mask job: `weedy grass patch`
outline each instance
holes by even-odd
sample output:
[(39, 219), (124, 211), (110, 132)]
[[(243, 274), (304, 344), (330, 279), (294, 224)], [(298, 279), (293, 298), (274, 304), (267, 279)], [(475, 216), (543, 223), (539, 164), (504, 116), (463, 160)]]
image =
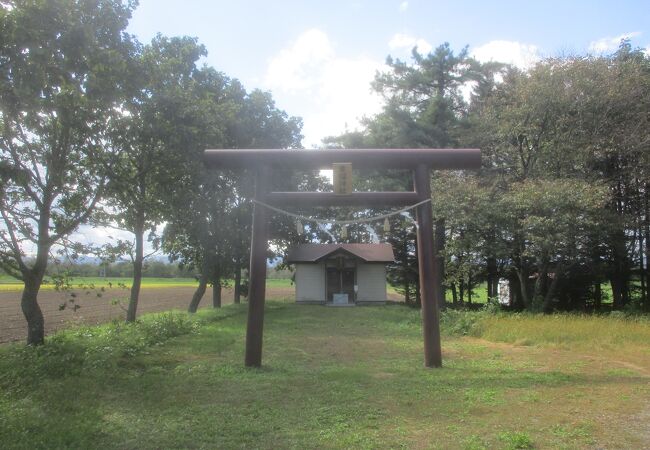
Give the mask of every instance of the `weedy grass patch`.
[(289, 302), (267, 302), (265, 317), (264, 366), (260, 369), (243, 368), (246, 305), (231, 305), (218, 310), (203, 310), (193, 316), (177, 313), (147, 316), (132, 326), (119, 323), (68, 330), (49, 338), (42, 348), (25, 348), (14, 344), (0, 348), (0, 440), (5, 448), (409, 448), (572, 448), (611, 447), (640, 448), (645, 441), (641, 430), (629, 425), (648, 410), (650, 378), (641, 362), (645, 354), (626, 351), (628, 341), (616, 341), (612, 355), (588, 353), (577, 337), (562, 347), (541, 345), (556, 342), (547, 335), (532, 338), (538, 345), (519, 346), (506, 342), (495, 330), (511, 328), (528, 330), (524, 325), (535, 317), (514, 316), (510, 319), (474, 313), (450, 312), (443, 314), (443, 369), (433, 370), (422, 367), (420, 312), (400, 305), (380, 307), (336, 308), (296, 305)]
[(447, 329), (453, 332), (495, 341), (523, 345), (544, 345), (563, 346), (569, 348), (615, 348), (623, 346), (638, 346), (647, 347), (650, 340), (650, 318), (646, 316), (629, 316), (618, 313), (599, 315), (561, 314), (549, 314), (511, 313), (491, 314), (483, 312), (467, 312), (450, 311), (443, 313), (443, 320), (448, 322)]

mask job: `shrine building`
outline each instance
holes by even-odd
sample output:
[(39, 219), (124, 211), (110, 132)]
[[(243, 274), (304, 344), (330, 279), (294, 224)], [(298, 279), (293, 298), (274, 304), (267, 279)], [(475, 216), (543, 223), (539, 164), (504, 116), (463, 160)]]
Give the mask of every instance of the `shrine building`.
[(285, 262), (295, 265), (295, 302), (304, 304), (309, 303), (348, 306), (358, 304), (382, 304), (386, 302), (387, 292), (386, 265), (394, 261), (394, 254), (390, 244), (322, 244), (310, 243), (299, 245), (290, 250)]

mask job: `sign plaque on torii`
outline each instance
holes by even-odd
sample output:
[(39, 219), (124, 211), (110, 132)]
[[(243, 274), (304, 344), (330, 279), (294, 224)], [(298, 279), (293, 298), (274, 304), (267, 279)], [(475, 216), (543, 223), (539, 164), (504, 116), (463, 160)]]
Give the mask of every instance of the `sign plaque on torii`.
[[(227, 149), (223, 150), (206, 150), (204, 156), (205, 164), (216, 169), (248, 169), (256, 172), (255, 200), (276, 207), (284, 205), (299, 206), (349, 206), (372, 207), (413, 205), (431, 198), (430, 173), (431, 169), (440, 170), (479, 169), (481, 161), (480, 149), (353, 149), (331, 150), (289, 150), (267, 149), (252, 150)], [(273, 169), (301, 169), (305, 170), (330, 169), (337, 163), (351, 163), (354, 168), (387, 169), (407, 169), (413, 171), (414, 190), (405, 192), (355, 192), (349, 193), (319, 192), (270, 192), (270, 183)], [(442, 367), (442, 361), (439, 324), (439, 306), (437, 300), (440, 294), (441, 280), (436, 280), (433, 234), (432, 204), (425, 202), (416, 207), (418, 257), (424, 345), (424, 363), (426, 367)], [(253, 215), (249, 278), (249, 304), (246, 339), (245, 366), (260, 367), (262, 358), (263, 328), (268, 236), (268, 209), (256, 202)]]

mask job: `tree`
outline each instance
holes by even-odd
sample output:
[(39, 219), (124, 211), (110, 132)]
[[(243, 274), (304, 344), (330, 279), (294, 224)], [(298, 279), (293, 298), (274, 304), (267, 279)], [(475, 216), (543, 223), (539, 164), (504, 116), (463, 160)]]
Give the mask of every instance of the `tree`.
[[(633, 51), (624, 42), (618, 52), (608, 57), (573, 57), (545, 60), (526, 72), (510, 70), (503, 81), (472, 109), (470, 120), (474, 142), (484, 150), (485, 162), (484, 176), (493, 178), (493, 189), (498, 198), (510, 191), (512, 184), (561, 179), (568, 183), (557, 185), (572, 189), (572, 182), (588, 181), (596, 192), (602, 186), (609, 186), (610, 200), (601, 208), (599, 229), (608, 232), (606, 236), (595, 234), (592, 238), (590, 264), (583, 260), (573, 267), (583, 267), (592, 279), (594, 296), (600, 304), (600, 284), (605, 273), (611, 281), (615, 307), (620, 308), (630, 300), (631, 263), (635, 258), (643, 268), (644, 221), (646, 217), (643, 198), (647, 176), (643, 155), (648, 142), (647, 127), (640, 125), (648, 120), (646, 112), (650, 96), (647, 58), (639, 51)], [(512, 235), (511, 254), (514, 273), (531, 272), (526, 276), (517, 276), (517, 283), (534, 273), (541, 273), (536, 261), (528, 261), (525, 256), (528, 252), (524, 230), (519, 230)], [(558, 202), (571, 196), (573, 191), (557, 196)], [(631, 254), (628, 248), (637, 249)]]
[[(255, 90), (248, 94), (236, 80), (228, 81), (220, 96), (207, 85), (202, 85), (206, 92), (212, 92), (214, 100), (204, 115), (215, 122), (205, 124), (203, 130), (222, 129), (224, 134), (204, 138), (201, 145), (188, 153), (186, 163), (187, 183), (177, 188), (174, 202), (180, 207), (171, 209), (180, 213), (169, 217), (163, 238), (163, 247), (173, 259), (184, 265), (197, 269), (199, 273), (199, 285), (189, 304), (190, 313), (196, 311), (208, 284), (213, 286), (213, 306), (220, 306), (220, 290), (223, 280), (235, 276), (235, 301), (239, 302), (242, 269), (247, 266), (250, 243), (252, 180), (250, 174), (209, 171), (202, 164), (201, 153), (206, 148), (297, 148), (300, 144), (300, 120), (290, 116), (276, 107), (270, 94)], [(280, 177), (284, 184), (290, 183), (293, 178)]]
[[(365, 147), (452, 147), (461, 145), (462, 130), (466, 127), (467, 105), (461, 90), (470, 83), (479, 83), (483, 88), (489, 79), (488, 72), (477, 62), (468, 56), (467, 48), (462, 49), (457, 55), (446, 42), (426, 55), (421, 55), (415, 47), (412, 52), (412, 64), (387, 57), (388, 72), (377, 74), (372, 88), (384, 97), (386, 103), (381, 113), (364, 121), (365, 130), (329, 139), (328, 143), (344, 147), (352, 146)], [(395, 221), (390, 240), (398, 256), (396, 263), (389, 267), (389, 282), (410, 297), (412, 291), (415, 295), (413, 302), (419, 305), (419, 279), (415, 253), (415, 234), (410, 226)], [(367, 178), (366, 187), (371, 187), (375, 190), (391, 190), (387, 179), (397, 184), (391, 188), (412, 190), (412, 181), (402, 174), (384, 171), (371, 178)], [(437, 245), (441, 248), (444, 235), (445, 216), (437, 216), (436, 227)], [(442, 255), (438, 254), (438, 265), (441, 275), (443, 260)], [(501, 66), (492, 64), (489, 68), (491, 74)], [(438, 300), (444, 305), (444, 292)]]
[[(575, 165), (581, 176), (593, 183), (603, 183), (608, 186), (611, 194), (605, 213), (609, 220), (606, 229), (608, 233), (600, 253), (594, 255), (594, 264), (599, 259), (605, 259), (605, 272), (611, 283), (614, 308), (621, 308), (633, 301), (650, 308), (647, 283), (648, 269), (646, 262), (649, 248), (648, 217), (648, 143), (650, 139), (650, 119), (647, 112), (650, 107), (650, 60), (641, 49), (633, 49), (628, 41), (622, 41), (617, 51), (610, 56), (595, 58), (574, 58), (566, 69), (571, 76), (567, 89), (574, 100), (571, 110), (572, 127), (566, 130), (565, 139), (579, 149), (580, 164)], [(638, 288), (632, 283), (633, 279), (641, 284)]]
[(109, 219), (122, 229), (132, 232), (135, 239), (131, 254), (134, 270), (126, 321), (135, 321), (141, 283), (143, 263), (145, 259), (145, 233), (149, 233), (149, 240), (157, 244), (156, 228), (169, 214), (169, 207), (177, 186), (183, 183), (183, 169), (187, 150), (196, 148), (201, 141), (200, 133), (204, 133), (201, 104), (196, 91), (198, 69), (196, 64), (200, 57), (206, 55), (205, 48), (197, 43), (196, 39), (187, 37), (167, 38), (159, 35), (152, 40), (151, 44), (144, 47), (138, 56), (140, 86), (136, 94), (123, 105), (121, 116), (111, 124), (111, 135), (115, 153), (107, 159), (106, 170), (110, 180), (109, 187), (110, 204)]
[(395, 289), (398, 293), (403, 294), (406, 305), (420, 305), (420, 293), (415, 226), (408, 222), (394, 219), (390, 220), (391, 230), (386, 241), (391, 244), (395, 257), (395, 262), (388, 265), (387, 270), (387, 277), (388, 281)]
[(0, 230), (0, 264), (6, 272), (24, 282), (21, 304), (28, 326), (27, 344), (41, 344), (44, 340), (44, 321), (37, 298), (53, 246), (66, 243), (71, 233), (89, 218), (104, 191), (105, 183), (98, 164), (106, 143), (105, 125), (114, 117), (128, 84), (123, 75), (129, 72), (128, 57), (133, 48), (128, 36), (123, 33), (135, 2), (76, 0), (15, 0), (3, 2), (0, 12), (0, 114), (0, 212), (2, 219)]
[[(233, 199), (231, 180), (197, 167), (197, 175), (203, 182), (197, 185), (197, 191), (191, 190), (186, 191), (185, 207), (189, 207), (186, 213), (173, 216), (166, 226), (163, 235), (163, 247), (172, 261), (178, 261), (181, 266), (197, 270), (199, 284), (188, 306), (188, 312), (196, 312), (208, 285), (212, 282), (213, 292), (213, 307), (220, 307), (222, 279), (229, 275), (234, 262), (233, 249), (237, 242), (230, 241), (237, 234), (233, 226), (237, 224), (233, 220)], [(193, 212), (187, 215), (188, 210)]]
[[(460, 146), (482, 148), (483, 167), (479, 174), (435, 174), (432, 182), (434, 215), (438, 220), (437, 241), (446, 240), (447, 285), (460, 303), (479, 281), (487, 281), (488, 297), (495, 298), (498, 277), (509, 278), (515, 307), (545, 310), (599, 307), (602, 299), (601, 282), (610, 280), (615, 308), (622, 308), (632, 303), (650, 308), (650, 269), (647, 260), (650, 250), (650, 161), (648, 147), (650, 128), (650, 58), (624, 41), (614, 54), (602, 57), (576, 56), (547, 59), (524, 71), (498, 63), (480, 64), (466, 57), (465, 50), (456, 56), (445, 43), (426, 57), (414, 51), (412, 64), (388, 59), (389, 71), (376, 77), (374, 87), (387, 99), (382, 113), (364, 121), (365, 129), (327, 140), (332, 145), (346, 147)], [(400, 287), (409, 281), (411, 272), (398, 264), (392, 267), (391, 282)], [(392, 241), (405, 265), (414, 260), (412, 244)], [(472, 87), (469, 104), (460, 91)], [(382, 173), (374, 184), (382, 185), (390, 174)]]
[[(592, 239), (597, 235), (601, 240), (604, 236), (600, 215), (608, 197), (607, 190), (576, 179), (557, 179), (555, 180), (537, 180), (514, 184), (498, 206), (502, 213), (502, 227), (512, 236), (520, 235), (523, 243), (521, 254), (513, 265), (518, 278), (521, 297), (526, 308), (551, 312), (554, 308), (553, 302), (557, 296), (557, 286), (564, 276), (580, 265), (588, 264), (592, 255)], [(530, 293), (527, 281), (534, 278), (534, 284)], [(534, 267), (534, 274), (529, 268)]]
[[(485, 79), (480, 64), (468, 56), (467, 46), (456, 55), (448, 43), (444, 43), (426, 55), (422, 55), (414, 48), (411, 55), (413, 63), (409, 64), (398, 59), (394, 60), (389, 56), (386, 62), (389, 67), (389, 71), (377, 75), (373, 85), (374, 90), (382, 95), (387, 102), (383, 111), (378, 117), (366, 123), (371, 136), (391, 146), (438, 147), (452, 147), (458, 144), (463, 119), (466, 117), (467, 105), (462, 93), (462, 88), (470, 83)], [(386, 128), (387, 121), (391, 126)]]

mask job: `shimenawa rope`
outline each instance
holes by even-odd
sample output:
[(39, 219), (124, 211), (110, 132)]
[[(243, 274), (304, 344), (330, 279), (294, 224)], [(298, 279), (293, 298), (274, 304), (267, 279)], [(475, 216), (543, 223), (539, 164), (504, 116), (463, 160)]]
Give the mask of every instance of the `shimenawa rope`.
[(364, 223), (378, 221), (410, 210), (428, 202), (431, 202), (431, 199), (427, 199), (412, 205), (390, 213), (370, 217), (351, 220), (323, 219), (314, 218), (294, 213), (278, 208), (255, 199), (251, 200), (257, 204), (271, 210), (294, 218), (306, 222), (316, 223), (322, 225), (327, 224), (342, 225), (346, 225)]

